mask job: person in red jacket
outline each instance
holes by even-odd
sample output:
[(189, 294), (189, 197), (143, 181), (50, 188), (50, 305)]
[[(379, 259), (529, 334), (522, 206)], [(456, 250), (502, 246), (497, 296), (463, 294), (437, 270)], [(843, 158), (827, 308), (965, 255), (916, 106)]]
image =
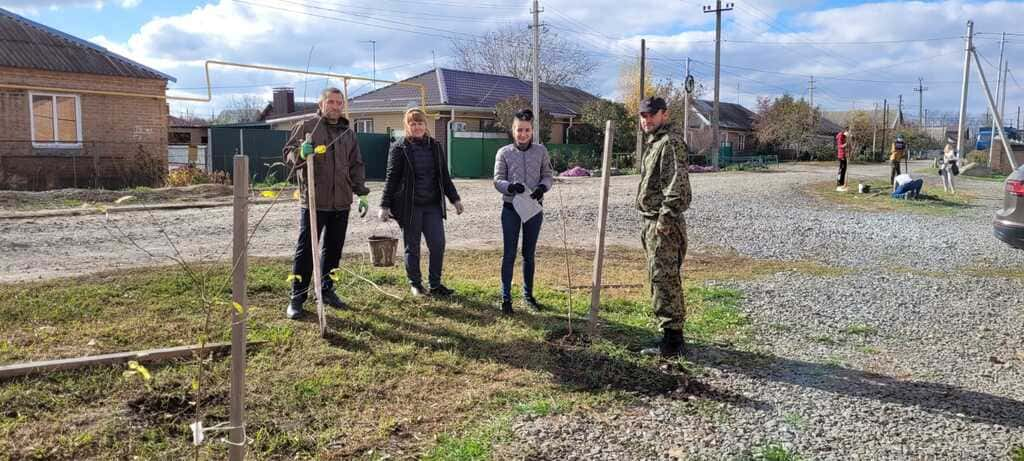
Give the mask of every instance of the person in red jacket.
[(836, 136), (837, 156), (839, 164), (839, 169), (837, 177), (837, 187), (844, 187), (846, 184), (847, 160), (849, 149), (849, 127), (846, 127), (844, 130), (839, 132)]

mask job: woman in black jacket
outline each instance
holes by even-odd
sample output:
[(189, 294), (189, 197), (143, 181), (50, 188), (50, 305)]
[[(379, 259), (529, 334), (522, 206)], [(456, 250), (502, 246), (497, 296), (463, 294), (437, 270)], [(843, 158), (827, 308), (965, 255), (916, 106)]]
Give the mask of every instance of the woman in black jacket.
[(393, 145), (389, 154), (384, 191), (380, 206), (379, 218), (383, 221), (394, 218), (403, 230), (405, 268), (413, 295), (420, 296), (427, 293), (423, 286), (420, 265), (420, 249), (421, 235), (425, 238), (429, 252), (428, 273), (428, 284), (431, 295), (448, 296), (454, 292), (441, 283), (445, 241), (443, 221), (446, 217), (445, 196), (454, 206), (457, 214), (463, 213), (463, 206), (448, 171), (446, 156), (440, 143), (430, 136), (426, 126), (427, 118), (420, 109), (410, 109), (404, 115), (405, 138)]

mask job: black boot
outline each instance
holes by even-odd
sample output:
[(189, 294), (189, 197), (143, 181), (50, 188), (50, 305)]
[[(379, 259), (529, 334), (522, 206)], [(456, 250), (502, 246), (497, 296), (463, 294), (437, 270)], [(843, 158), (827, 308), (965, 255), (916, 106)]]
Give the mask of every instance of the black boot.
[(421, 297), (426, 295), (427, 291), (422, 284), (415, 283), (411, 283), (410, 288), (411, 294), (415, 297)]
[(501, 304), (501, 313), (504, 315), (512, 315), (513, 313), (512, 304), (511, 300), (503, 300)]
[(455, 292), (442, 284), (439, 284), (431, 287), (429, 292), (431, 296), (440, 297), (445, 297), (452, 296)]
[(322, 299), (324, 303), (334, 308), (339, 309), (343, 309), (347, 307), (347, 306), (333, 290), (322, 290)]
[(543, 311), (543, 305), (538, 302), (533, 296), (525, 296), (524, 301), (528, 307), (537, 312)]
[(674, 329), (663, 329), (663, 338), (658, 347), (645, 349), (640, 352), (644, 355), (654, 356), (659, 355), (666, 358), (671, 357), (676, 357), (684, 355), (685, 345), (682, 331)]

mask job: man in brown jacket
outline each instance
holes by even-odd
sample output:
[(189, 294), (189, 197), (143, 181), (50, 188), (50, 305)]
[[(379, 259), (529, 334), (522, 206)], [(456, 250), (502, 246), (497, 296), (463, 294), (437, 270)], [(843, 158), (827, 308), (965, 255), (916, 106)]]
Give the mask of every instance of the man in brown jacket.
[[(343, 95), (339, 89), (331, 87), (322, 92), (316, 117), (296, 124), (283, 150), (286, 164), (296, 165), (301, 201), (299, 224), (300, 228), (292, 273), (298, 276), (293, 281), (291, 297), (286, 312), (289, 319), (298, 319), (304, 312), (302, 306), (308, 295), (312, 272), (312, 256), (307, 184), (305, 166), (310, 161), (315, 162), (315, 188), (318, 226), (317, 233), (321, 243), (322, 293), (324, 303), (342, 309), (345, 305), (334, 291), (330, 273), (339, 266), (347, 230), (347, 223), (354, 195), (359, 195), (358, 212), (364, 217), (368, 208), (367, 195), (369, 191), (365, 184), (365, 169), (355, 133), (342, 113)], [(311, 140), (305, 140), (308, 133)]]

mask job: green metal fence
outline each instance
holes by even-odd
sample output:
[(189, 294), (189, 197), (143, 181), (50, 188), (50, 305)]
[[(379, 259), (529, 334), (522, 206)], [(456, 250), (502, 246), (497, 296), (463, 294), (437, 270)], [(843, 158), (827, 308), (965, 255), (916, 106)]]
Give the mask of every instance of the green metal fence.
[(449, 171), (453, 177), (466, 178), (489, 178), (493, 176), (494, 161), (498, 150), (511, 142), (505, 134), (499, 133), (467, 132), (453, 132), (449, 138)]
[[(288, 172), (279, 167), (270, 170), (269, 166), (282, 160), (282, 151), (289, 135), (289, 131), (249, 127), (244, 128), (224, 127), (211, 128), (211, 171), (224, 171), (233, 175), (233, 157), (239, 150), (250, 158), (250, 173), (254, 181), (264, 181), (270, 172), (274, 173), (277, 180), (282, 180)], [(367, 179), (382, 180), (385, 176), (390, 140), (390, 134), (357, 133), (357, 138), (366, 169)]]

